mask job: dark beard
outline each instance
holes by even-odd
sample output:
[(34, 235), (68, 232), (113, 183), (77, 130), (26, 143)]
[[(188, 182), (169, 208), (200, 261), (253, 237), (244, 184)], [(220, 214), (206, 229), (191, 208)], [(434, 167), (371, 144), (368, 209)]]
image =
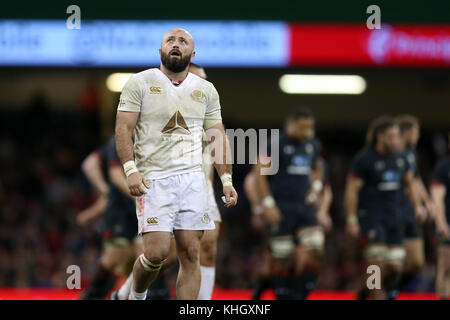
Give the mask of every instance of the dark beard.
[(190, 63), (191, 57), (191, 55), (187, 56), (180, 56), (182, 57), (178, 59), (174, 58), (171, 58), (169, 54), (163, 53), (161, 55), (161, 61), (164, 66), (170, 71), (176, 73), (182, 72), (183, 71), (187, 68)]

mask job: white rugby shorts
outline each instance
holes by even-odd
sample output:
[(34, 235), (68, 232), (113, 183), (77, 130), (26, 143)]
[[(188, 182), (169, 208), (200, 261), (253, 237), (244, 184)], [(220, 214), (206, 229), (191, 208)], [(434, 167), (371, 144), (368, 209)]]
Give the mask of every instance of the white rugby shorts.
[(147, 194), (136, 198), (136, 210), (138, 221), (138, 234), (155, 231), (173, 232), (175, 230), (211, 230), (215, 229), (214, 223), (208, 212), (208, 201), (205, 178), (202, 171), (196, 171), (187, 173), (176, 175), (161, 179), (149, 179), (147, 182), (150, 188), (146, 190)]

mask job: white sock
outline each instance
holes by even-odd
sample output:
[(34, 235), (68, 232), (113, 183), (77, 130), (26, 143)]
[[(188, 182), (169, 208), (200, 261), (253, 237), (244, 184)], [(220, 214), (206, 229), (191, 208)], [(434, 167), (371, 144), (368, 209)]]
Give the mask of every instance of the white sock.
[(131, 288), (130, 293), (128, 299), (129, 300), (146, 300), (147, 290), (141, 293), (135, 292), (133, 288)]
[(212, 267), (200, 266), (201, 274), (201, 284), (198, 297), (198, 300), (210, 300), (211, 298), (215, 282), (215, 267)]
[(133, 279), (133, 273), (130, 273), (130, 274), (126, 280), (120, 288), (118, 292), (118, 296), (119, 300), (127, 300), (129, 296)]

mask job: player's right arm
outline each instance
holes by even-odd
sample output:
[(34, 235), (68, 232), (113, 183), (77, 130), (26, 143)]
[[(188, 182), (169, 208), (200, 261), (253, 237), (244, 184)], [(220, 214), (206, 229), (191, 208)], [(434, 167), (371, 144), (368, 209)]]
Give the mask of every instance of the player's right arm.
[(447, 189), (443, 183), (443, 179), (446, 170), (443, 170), (444, 168), (442, 164), (439, 164), (433, 173), (433, 177), (430, 189), (431, 197), (435, 207), (435, 221), (438, 234), (439, 234), (448, 239), (450, 239), (450, 230), (449, 223), (446, 219), (445, 211), (446, 209), (444, 200), (446, 195)]
[(360, 228), (357, 215), (358, 201), (358, 191), (362, 188), (363, 184), (363, 180), (351, 172), (347, 177), (346, 187), (345, 192), (345, 200), (346, 224), (346, 230), (348, 234), (355, 237), (358, 236)]
[(450, 239), (450, 228), (446, 220), (445, 211), (445, 205), (444, 201), (445, 197), (447, 191), (445, 185), (438, 183), (433, 183), (431, 187), (431, 194), (435, 207), (435, 220), (437, 232), (448, 239)]
[(134, 160), (134, 150), (132, 138), (135, 127), (139, 118), (142, 102), (142, 93), (138, 82), (134, 76), (132, 76), (125, 85), (122, 91), (116, 117), (115, 140), (117, 153), (124, 168), (125, 175), (127, 176), (128, 187), (132, 196), (141, 196), (146, 193), (143, 186), (144, 184), (148, 189), (148, 186), (136, 166)]
[[(269, 183), (266, 175), (261, 174), (263, 166), (266, 166), (258, 159), (258, 163), (254, 165), (253, 170), (256, 188), (255, 189), (258, 193), (258, 198), (261, 199), (261, 205), (263, 209), (263, 216), (266, 221), (271, 224), (276, 224), (280, 222), (281, 218), (281, 212), (278, 207), (271, 193)], [(266, 167), (270, 167), (270, 162), (268, 166)], [(264, 163), (268, 163), (265, 160)]]
[(146, 194), (143, 185), (149, 188), (144, 179), (137, 169), (134, 163), (134, 159), (132, 135), (136, 125), (140, 113), (123, 111), (118, 110), (116, 118), (115, 139), (117, 152), (123, 166), (125, 173), (127, 176), (128, 187), (132, 196), (141, 196)]
[(364, 184), (364, 177), (368, 174), (367, 171), (366, 157), (362, 154), (358, 154), (355, 158), (351, 166), (351, 168), (347, 176), (346, 186), (344, 196), (344, 204), (346, 215), (346, 230), (349, 235), (356, 237), (359, 235), (360, 228), (357, 214), (358, 204), (358, 195), (360, 190)]

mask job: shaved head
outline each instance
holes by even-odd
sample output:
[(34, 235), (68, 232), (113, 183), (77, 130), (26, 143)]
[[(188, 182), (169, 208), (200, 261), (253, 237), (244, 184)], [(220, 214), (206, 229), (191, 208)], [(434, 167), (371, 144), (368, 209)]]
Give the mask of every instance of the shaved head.
[(168, 31), (162, 38), (160, 51), (161, 61), (165, 68), (172, 72), (177, 73), (185, 71), (188, 67), (192, 59), (195, 55), (194, 46), (194, 40), (190, 33), (183, 29), (179, 28), (175, 28)]
[(192, 43), (192, 48), (194, 48), (194, 40), (192, 36), (187, 30), (180, 28), (174, 28), (170, 30), (163, 36), (163, 38), (161, 42), (161, 47), (162, 47), (164, 40), (170, 36), (178, 36), (183, 37), (191, 43)]

